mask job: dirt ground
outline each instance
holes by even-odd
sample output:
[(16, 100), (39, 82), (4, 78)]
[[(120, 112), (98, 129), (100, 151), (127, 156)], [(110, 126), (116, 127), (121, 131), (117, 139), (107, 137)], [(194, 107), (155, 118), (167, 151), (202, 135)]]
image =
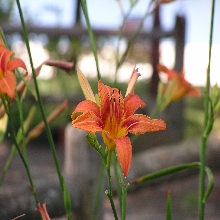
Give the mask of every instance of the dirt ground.
[[(174, 220), (191, 220), (198, 219), (197, 214), (197, 203), (198, 181), (198, 174), (195, 174), (173, 180), (159, 183), (155, 185), (151, 185), (129, 192), (127, 200), (127, 220), (162, 220), (166, 219), (166, 203), (168, 191), (170, 191), (172, 198), (172, 211)], [(29, 146), (28, 152), (30, 168), (33, 175), (34, 180), (38, 181), (38, 179), (47, 178), (56, 178), (56, 172), (51, 152), (49, 148), (42, 146)], [(8, 205), (10, 203), (4, 204), (7, 200), (3, 201), (4, 195), (19, 195), (14, 193), (23, 187), (27, 190), (28, 179), (24, 169), (24, 167), (19, 157), (16, 156), (5, 178), (5, 180), (0, 188), (0, 209)], [(215, 185), (210, 197), (206, 205), (205, 216), (206, 220), (220, 220), (220, 170), (214, 170), (215, 181)], [(9, 152), (9, 147), (4, 144), (0, 146), (0, 169), (1, 173)], [(109, 202), (106, 198), (104, 205), (104, 220), (114, 220)], [(61, 165), (63, 162), (63, 155), (64, 149), (58, 146), (57, 151)], [(64, 217), (57, 217), (56, 220), (67, 219)]]

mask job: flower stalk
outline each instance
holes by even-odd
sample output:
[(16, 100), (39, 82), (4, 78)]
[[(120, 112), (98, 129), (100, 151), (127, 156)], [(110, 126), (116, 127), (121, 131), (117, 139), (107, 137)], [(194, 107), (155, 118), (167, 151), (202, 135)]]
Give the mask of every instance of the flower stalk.
[(16, 0), (17, 5), (22, 25), (25, 42), (26, 44), (29, 57), (32, 70), (33, 78), (36, 92), (41, 113), (45, 125), (45, 129), (47, 133), (48, 139), (52, 152), (53, 157), (54, 159), (57, 172), (59, 179), (64, 201), (64, 205), (66, 210), (66, 213), (68, 220), (72, 220), (71, 208), (71, 204), (70, 195), (67, 188), (66, 184), (62, 175), (61, 169), (59, 163), (58, 157), (57, 156), (56, 151), (49, 124), (47, 121), (43, 104), (40, 94), (36, 77), (36, 73), (34, 67), (31, 53), (30, 48), (27, 32), (24, 20), (23, 14), (19, 0)]
[[(14, 128), (14, 124), (12, 118), (12, 117), (8, 117), (9, 119), (9, 123), (12, 133), (13, 142), (14, 142), (16, 149), (17, 150), (22, 161), (26, 170), (30, 184), (30, 188), (32, 189), (32, 192), (34, 196), (36, 204), (38, 203), (38, 198), (35, 189), (34, 184), (30, 170), (28, 165), (27, 156), (24, 152), (24, 155), (21, 150), (18, 142), (16, 138), (16, 134), (14, 133), (15, 129)], [(9, 116), (10, 114), (10, 104), (8, 107), (7, 100), (6, 102), (5, 97), (2, 98), (2, 99), (6, 113)], [(24, 125), (22, 125), (21, 131), (24, 135)], [(26, 136), (22, 135), (22, 140), (20, 141), (24, 141), (23, 140), (25, 137)]]
[[(211, 62), (212, 46), (213, 34), (214, 20), (215, 4), (215, 0), (212, 0), (211, 15), (210, 29), (209, 44), (208, 66), (207, 72), (206, 85), (205, 101), (204, 118), (204, 132), (201, 139), (200, 150), (200, 160), (201, 164), (200, 168), (199, 189), (199, 199), (198, 210), (199, 220), (204, 220), (205, 212), (205, 204), (204, 200), (205, 192), (205, 175), (206, 157), (206, 153), (208, 138), (208, 134), (206, 133), (207, 127), (207, 126), (211, 126), (209, 124), (209, 112), (211, 103), (210, 102), (210, 68)], [(209, 129), (209, 134), (211, 130), (212, 129)]]
[(110, 170), (111, 161), (112, 151), (108, 150), (107, 157), (106, 169), (107, 173), (108, 185), (108, 190), (106, 190), (106, 195), (108, 196), (111, 206), (112, 210), (115, 220), (118, 220), (117, 212), (115, 206), (112, 193), (111, 175)]
[[(151, 132), (165, 129), (166, 125), (163, 120), (155, 119), (151, 119), (150, 117), (140, 114), (134, 114), (139, 107), (144, 107), (145, 103), (134, 93), (134, 87), (138, 77), (141, 76), (136, 67), (134, 67), (129, 82), (125, 98), (123, 98), (120, 90), (103, 84), (100, 79), (98, 82), (98, 99), (97, 103), (88, 81), (81, 71), (77, 72), (80, 84), (84, 93), (86, 100), (79, 103), (76, 107), (71, 116), (72, 120), (72, 126), (86, 131), (90, 133), (87, 137), (88, 142), (98, 151), (106, 165), (107, 176), (108, 180), (108, 189), (106, 193), (110, 201), (115, 218), (118, 219), (112, 196), (110, 167), (113, 150), (117, 155), (117, 160), (114, 160), (114, 163), (119, 162), (121, 169), (121, 176), (118, 178), (116, 165), (114, 165), (117, 180), (118, 192), (122, 219), (125, 219), (126, 213), (126, 202), (127, 188), (124, 183), (124, 179), (127, 175), (129, 171), (132, 157), (132, 148), (129, 136), (127, 136), (128, 132), (135, 134), (142, 134), (146, 132)], [(91, 133), (100, 132), (104, 141), (106, 148), (106, 158), (100, 149), (99, 145)], [(119, 190), (119, 183), (121, 188)]]

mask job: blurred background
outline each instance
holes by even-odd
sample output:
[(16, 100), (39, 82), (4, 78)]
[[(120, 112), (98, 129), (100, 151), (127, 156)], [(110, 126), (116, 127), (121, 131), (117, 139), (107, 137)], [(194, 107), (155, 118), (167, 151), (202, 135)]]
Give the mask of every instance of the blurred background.
[[(36, 56), (35, 61), (36, 65), (44, 61), (45, 57), (59, 55), (64, 59), (72, 59), (73, 53), (77, 53), (77, 45), (72, 44), (73, 37), (65, 31), (62, 34), (62, 29), (71, 29), (79, 25), (86, 28), (85, 20), (81, 10), (78, 9), (78, 4), (77, 0), (66, 0), (64, 5), (58, 0), (53, 0), (31, 2), (26, 0), (21, 0), (21, 5), (24, 11), (24, 16), (27, 24), (35, 27), (42, 28), (42, 33), (37, 33), (41, 30), (32, 31), (30, 38), (38, 49), (33, 49), (34, 54), (41, 54), (41, 56)], [(187, 79), (192, 83), (198, 85), (204, 85), (205, 81), (205, 73), (209, 38), (211, 5), (209, 1), (189, 0), (179, 0), (171, 3), (162, 5), (160, 11), (160, 21), (162, 30), (170, 31), (174, 28), (176, 15), (184, 16), (186, 20), (185, 47), (184, 68), (186, 72)], [(104, 1), (98, 0), (96, 1), (88, 1), (88, 6), (89, 16), (92, 28), (106, 31), (98, 40), (98, 45), (104, 57), (105, 62), (110, 61), (112, 54), (117, 42), (117, 36), (111, 36), (113, 30), (118, 30), (122, 22), (123, 14), (129, 10), (130, 5), (130, 1), (121, 1), (122, 9), (119, 6), (118, 1), (114, 0), (110, 0)], [(13, 27), (21, 26), (17, 8), (13, 1), (4, 1), (1, 5), (1, 25), (6, 24), (11, 26), (11, 32), (13, 32)], [(161, 55), (160, 59), (169, 67), (173, 67), (174, 57), (174, 49), (172, 39), (163, 38), (160, 43), (161, 51)], [(96, 75), (93, 58), (89, 56), (92, 51), (84, 51), (80, 50), (78, 55), (80, 61), (78, 65), (85, 73), (95, 77)], [(219, 80), (217, 76), (217, 62), (220, 40), (220, 31), (217, 27), (217, 22), (215, 22), (214, 28), (213, 49), (213, 68), (212, 81), (213, 83)], [(142, 19), (147, 8), (149, 1), (139, 0), (133, 9), (128, 19), (128, 23), (133, 23), (133, 30), (136, 23)], [(148, 32), (152, 30), (153, 26), (153, 14), (145, 20), (143, 30)], [(14, 33), (11, 37), (11, 43), (18, 44), (23, 39), (18, 33)], [(85, 47), (89, 47), (87, 36), (82, 36), (80, 43)], [(108, 64), (101, 64), (101, 71), (103, 75), (110, 75), (111, 69), (107, 71), (104, 67)], [(220, 9), (220, 5), (217, 1), (216, 6), (215, 21), (219, 20), (220, 16), (218, 12)], [(82, 65), (82, 52), (87, 52), (83, 59), (87, 62), (91, 62), (91, 65)], [(151, 73), (146, 73), (146, 67), (143, 65), (142, 77), (149, 77)], [(150, 61), (145, 56), (145, 60), (138, 60), (136, 61), (145, 64)], [(125, 47), (126, 39), (121, 46), (121, 51)], [(74, 35), (80, 35), (76, 28)], [(138, 53), (132, 55), (138, 59)], [(146, 53), (149, 46), (145, 46)], [(42, 47), (46, 50), (43, 54)], [(46, 28), (51, 29), (48, 32)], [(197, 75), (200, 74), (199, 80)], [(55, 28), (59, 28), (58, 32)]]
[[(145, 84), (138, 88), (144, 90), (138, 93), (148, 103), (149, 93), (155, 95), (158, 79), (154, 80), (152, 76), (155, 71), (155, 63), (160, 62), (170, 68), (174, 68), (179, 71), (183, 69), (187, 80), (194, 85), (202, 87), (205, 85), (207, 64), (211, 5), (209, 1), (189, 0), (175, 1), (169, 4), (162, 4), (156, 14), (153, 13), (145, 19), (141, 33), (131, 46), (127, 57), (116, 73), (116, 52), (118, 47), (119, 56), (125, 51), (129, 38), (141, 21), (148, 7), (149, 1), (137, 1), (123, 27), (125, 34), (119, 42), (118, 31), (123, 21), (123, 17), (130, 9), (131, 1), (124, 1), (108, 0), (104, 2), (100, 0), (88, 1), (88, 9), (90, 21), (96, 37), (98, 50), (101, 76), (111, 84), (115, 82), (124, 84), (124, 91), (134, 65), (138, 67), (141, 74), (138, 84)], [(72, 104), (69, 111), (53, 123), (51, 127), (64, 127), (70, 120), (69, 116), (77, 101), (76, 97), (82, 94), (75, 77), (75, 71), (78, 67), (92, 81), (96, 81), (97, 73), (94, 58), (91, 49), (84, 16), (78, 0), (66, 0), (64, 5), (60, 0), (34, 1), (21, 0), (21, 6), (23, 10), (29, 36), (34, 65), (36, 67), (49, 58), (75, 62), (75, 66), (70, 77), (51, 67), (43, 67), (39, 79), (39, 84), (42, 95), (50, 104), (47, 109), (53, 109), (55, 105), (67, 97)], [(13, 51), (24, 60), (31, 72), (25, 45), (22, 39), (22, 29), (17, 7), (14, 1), (1, 1), (1, 17), (0, 22), (8, 43)], [(211, 66), (211, 84), (220, 83), (218, 60), (220, 49), (220, 31), (215, 22), (214, 29), (212, 61)], [(184, 138), (199, 132), (198, 127), (195, 132), (188, 129), (176, 139)], [(215, 21), (220, 19), (220, 3), (216, 2)], [(178, 43), (176, 39), (175, 31), (179, 27), (181, 35)], [(184, 111), (186, 120), (190, 119), (190, 107)], [(192, 123), (193, 128), (200, 121), (198, 116)], [(182, 18), (182, 23), (177, 23), (177, 17)], [(154, 89), (148, 89), (150, 81)], [(96, 92), (96, 82), (93, 88)], [(178, 51), (179, 44), (182, 48)], [(200, 106), (199, 100), (196, 104)]]
[[(211, 2), (207, 0), (178, 0), (171, 3), (162, 5), (144, 20), (143, 27), (136, 39), (130, 46), (128, 54), (123, 64), (117, 70), (116, 63), (116, 53), (120, 57), (125, 51), (131, 36), (137, 28), (147, 11), (149, 0), (139, 0), (123, 25), (123, 36), (119, 39), (118, 33), (122, 25), (124, 16), (130, 9), (131, 3), (137, 1), (120, 0), (88, 0), (88, 13), (95, 37), (97, 45), (100, 71), (103, 81), (109, 85), (117, 85), (124, 95), (129, 78), (134, 66), (138, 66), (140, 75), (135, 92), (146, 102), (147, 106), (144, 113), (149, 115), (154, 106), (157, 86), (159, 78), (155, 67), (159, 62), (170, 68), (179, 71), (184, 70), (186, 79), (195, 86), (200, 86), (203, 96), (206, 77), (206, 72), (208, 61), (208, 50), (211, 10)], [(44, 66), (38, 78), (39, 86), (47, 115), (65, 99), (69, 99), (69, 108), (63, 113), (55, 121), (51, 123), (51, 127), (56, 145), (60, 147), (63, 156), (64, 136), (65, 127), (71, 122), (70, 116), (76, 104), (85, 99), (84, 98), (75, 73), (78, 67), (88, 78), (91, 83), (93, 91), (97, 92), (97, 72), (88, 34), (86, 23), (79, 0), (40, 0), (34, 1), (20, 0), (23, 11), (29, 37), (34, 66), (36, 67), (49, 58), (66, 61), (74, 61), (75, 65), (70, 76), (55, 68)], [(138, 148), (134, 148), (134, 152), (143, 150), (164, 144), (171, 143), (192, 138), (201, 134), (203, 123), (203, 97), (199, 98), (186, 97), (183, 101), (173, 104), (163, 113), (158, 117), (166, 119), (167, 125), (167, 132), (160, 132), (160, 136), (155, 133), (143, 135), (141, 140), (136, 139)], [(9, 46), (16, 55), (24, 60), (31, 73), (26, 47), (23, 41), (22, 29), (18, 10), (14, 0), (0, 0), (0, 25), (4, 33)], [(211, 69), (211, 84), (220, 86), (219, 66), (220, 48), (220, 31), (218, 21), (220, 21), (220, 0), (216, 2)], [(35, 102), (30, 93), (24, 101), (24, 114), (28, 115), (29, 107)], [(45, 132), (34, 143), (47, 149), (47, 138)], [(40, 111), (34, 119), (33, 126), (42, 121)], [(220, 130), (220, 118), (218, 117), (214, 126), (214, 130)], [(16, 117), (18, 112), (15, 105), (13, 113)], [(17, 129), (21, 125), (17, 121)], [(36, 160), (41, 163), (40, 158)], [(163, 75), (159, 76), (163, 79)]]

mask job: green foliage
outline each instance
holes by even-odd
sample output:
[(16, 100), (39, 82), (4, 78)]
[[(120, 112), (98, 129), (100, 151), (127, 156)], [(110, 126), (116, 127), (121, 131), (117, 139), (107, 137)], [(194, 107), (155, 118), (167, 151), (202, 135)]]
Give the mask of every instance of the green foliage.
[(5, 114), (1, 119), (0, 117), (0, 145), (4, 139), (6, 131), (8, 120), (8, 115)]
[[(84, 100), (82, 92), (74, 71), (73, 76), (68, 76), (62, 72), (58, 71), (56, 75), (49, 80), (45, 81), (36, 78), (36, 74), (33, 66), (32, 57), (30, 50), (29, 41), (19, 0), (17, 0), (17, 4), (22, 24), (25, 39), (33, 74), (33, 81), (31, 86), (35, 89), (37, 99), (35, 101), (29, 93), (26, 100), (18, 101), (19, 107), (8, 102), (10, 117), (11, 135), (14, 139), (15, 147), (11, 154), (13, 156), (17, 150), (26, 168), (32, 190), (35, 194), (35, 191), (29, 169), (25, 151), (22, 154), (19, 144), (21, 142), (25, 144), (25, 136), (27, 128), (30, 126), (28, 117), (30, 106), (37, 102), (38, 106), (37, 112), (33, 124), (35, 125), (43, 120), (47, 133), (48, 139), (54, 159), (63, 194), (64, 202), (68, 219), (71, 219), (71, 204), (70, 195), (61, 172), (51, 132), (51, 127), (55, 126), (57, 127), (64, 126), (71, 121), (70, 116), (73, 108), (79, 101)], [(201, 141), (200, 154), (200, 162), (196, 162), (188, 164), (182, 164), (156, 171), (140, 178), (131, 183), (137, 184), (196, 167), (200, 169), (200, 183), (199, 200), (197, 200), (191, 195), (185, 198), (186, 204), (191, 208), (197, 207), (199, 201), (199, 209), (200, 219), (204, 219), (205, 204), (214, 184), (214, 178), (212, 172), (205, 164), (206, 156), (207, 138), (213, 127), (213, 123), (215, 118), (215, 113), (218, 113), (220, 104), (219, 97), (219, 91), (216, 85), (210, 95), (209, 88), (210, 84), (209, 80), (210, 70), (211, 51), (210, 49), (209, 63), (206, 91), (204, 96), (196, 102), (192, 99), (187, 99), (185, 107), (185, 116), (186, 121), (185, 128), (185, 138), (192, 134), (203, 134)], [(56, 37), (49, 40), (47, 46), (53, 58), (57, 59), (77, 61), (81, 48), (81, 39), (77, 38), (69, 39), (71, 45), (67, 51), (58, 50), (58, 46), (63, 37)], [(89, 142), (101, 155), (107, 172), (108, 182), (108, 189), (106, 193), (109, 199), (115, 219), (118, 219), (113, 197), (110, 168), (112, 151), (106, 150), (104, 154), (101, 150), (101, 148), (93, 134), (90, 134), (86, 136)], [(87, 5), (85, 0), (81, 0), (81, 4), (87, 24), (91, 46), (96, 64), (97, 78), (101, 79), (96, 41), (91, 27), (87, 9)], [(126, 56), (131, 53), (132, 45), (139, 32), (142, 28), (144, 20), (150, 15), (150, 4), (139, 26), (129, 40), (128, 38), (127, 48), (120, 58), (119, 54), (116, 55), (116, 72), (128, 57)], [(67, 112), (57, 120), (55, 125), (49, 126), (48, 122), (46, 117), (66, 98), (69, 98), (70, 106)], [(124, 185), (124, 175), (120, 172), (119, 184), (119, 189), (121, 186), (121, 199), (119, 197), (121, 213), (121, 219), (125, 220), (126, 214), (126, 200), (128, 185)], [(8, 22), (13, 6), (13, 0), (6, 1), (0, 0), (0, 16), (1, 22)], [(138, 82), (136, 89), (136, 93), (141, 94), (142, 99), (147, 101), (147, 89), (148, 85), (144, 82)], [(166, 219), (172, 220), (171, 203), (171, 197), (168, 193)], [(127, 83), (121, 83), (113, 82), (112, 86), (116, 85), (121, 88), (123, 95), (126, 91)], [(91, 86), (94, 92), (97, 93), (97, 80), (91, 80)], [(130, 0), (130, 10), (135, 6), (138, 0)], [(208, 182), (207, 187), (205, 190), (205, 171), (208, 177)], [(125, 16), (120, 30), (122, 30), (123, 25), (130, 12)], [(203, 108), (203, 102), (205, 96), (205, 112)], [(107, 78), (102, 81), (108, 81), (108, 85), (112, 85)], [(212, 22), (214, 16), (214, 5), (212, 14)], [(210, 34), (210, 48), (212, 44), (211, 40), (212, 36)], [(204, 123), (203, 129), (199, 130), (200, 126)], [(119, 35), (120, 40), (122, 36), (122, 31)], [(39, 203), (36, 196), (36, 204)], [(0, 132), (0, 142), (2, 137)], [(211, 25), (213, 28), (213, 21)]]
[(5, 23), (9, 21), (11, 14), (13, 8), (14, 2), (13, 0), (0, 0), (0, 23)]
[(170, 192), (168, 192), (167, 203), (166, 216), (166, 220), (172, 220), (172, 201)]

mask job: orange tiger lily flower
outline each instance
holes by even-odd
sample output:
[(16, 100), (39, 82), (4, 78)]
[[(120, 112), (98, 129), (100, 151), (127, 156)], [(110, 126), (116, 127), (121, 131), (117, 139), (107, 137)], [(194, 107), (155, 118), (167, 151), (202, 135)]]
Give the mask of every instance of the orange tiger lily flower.
[(166, 126), (165, 121), (157, 119), (152, 119), (146, 115), (138, 114), (134, 114), (136, 110), (140, 107), (144, 107), (145, 103), (139, 98), (139, 96), (133, 93), (129, 93), (124, 99), (120, 90), (103, 84), (100, 79), (98, 83), (98, 89), (99, 105), (93, 101), (89, 100), (85, 100), (78, 104), (71, 116), (72, 118), (72, 127), (79, 128), (91, 133), (99, 132), (101, 133), (105, 144), (109, 151), (112, 151), (116, 149), (117, 155), (125, 177), (126, 177), (130, 168), (132, 157), (132, 147), (129, 136), (127, 136), (129, 132), (133, 134), (142, 134), (146, 132), (151, 132), (161, 130), (165, 130)]
[[(193, 86), (185, 79), (184, 74), (185, 73), (177, 73), (176, 71), (168, 69), (168, 68), (162, 65), (158, 64), (157, 66), (157, 70), (163, 72), (167, 74), (168, 78), (168, 83), (166, 87), (165, 88), (164, 93), (167, 89), (168, 91), (168, 87), (171, 86), (172, 92), (171, 90), (170, 102), (178, 101), (179, 100), (185, 96), (192, 96), (199, 97), (200, 95), (200, 90), (197, 88)], [(169, 82), (172, 82), (172, 84), (169, 84)]]
[(9, 59), (15, 54), (9, 50), (2, 44), (0, 44), (0, 97), (1, 97), (5, 94), (6, 94), (11, 98), (13, 98), (15, 94), (14, 92), (16, 85), (16, 78), (13, 72), (12, 71), (17, 68), (20, 67), (26, 70), (27, 70), (25, 65), (23, 61), (19, 58)]

